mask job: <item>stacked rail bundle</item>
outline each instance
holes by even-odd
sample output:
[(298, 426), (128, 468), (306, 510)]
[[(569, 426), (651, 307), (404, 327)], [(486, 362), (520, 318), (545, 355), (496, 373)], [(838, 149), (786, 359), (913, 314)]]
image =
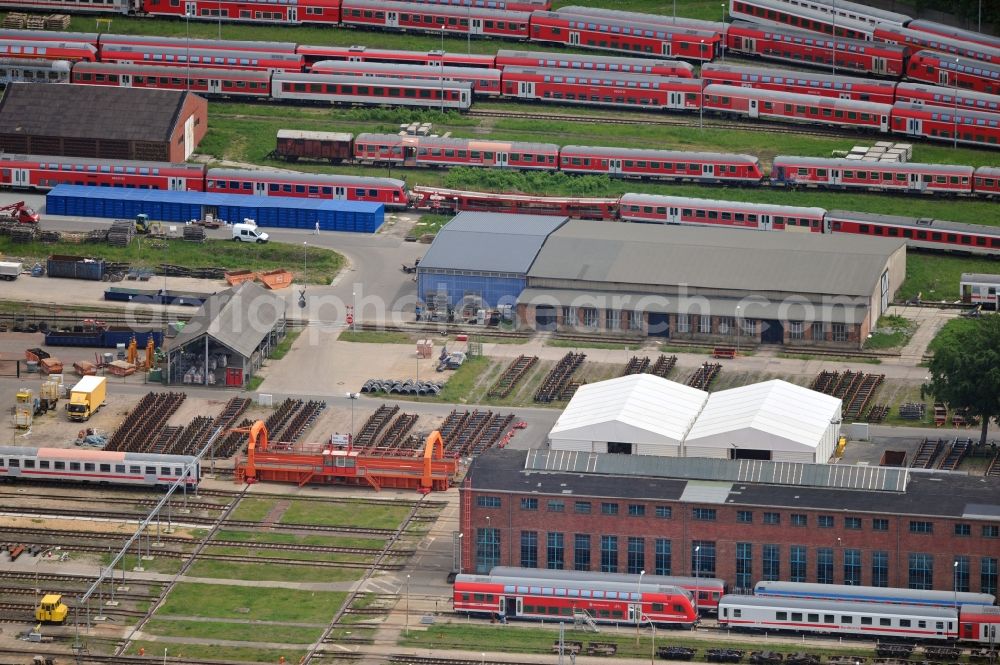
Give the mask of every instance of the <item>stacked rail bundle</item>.
[(184, 428), (180, 426), (165, 426), (160, 430), (159, 434), (153, 442), (148, 452), (156, 454), (166, 454), (174, 446), (178, 443)]
[(942, 403), (938, 402), (934, 404), (934, 422), (936, 427), (940, 427), (946, 424), (947, 420), (947, 407)]
[(857, 418), (864, 412), (875, 393), (886, 377), (884, 374), (862, 374), (862, 377), (854, 393), (851, 397), (843, 417), (853, 419)]
[(181, 405), (186, 397), (185, 393), (163, 393), (149, 392), (140, 401), (126, 416), (112, 435), (105, 449), (113, 451), (128, 452), (149, 452), (149, 449), (155, 442), (165, 424)]
[(988, 477), (1000, 477), (1000, 450), (998, 450), (993, 459), (988, 467), (985, 475)]
[(399, 410), (398, 406), (390, 406), (383, 404), (369, 417), (357, 434), (354, 440), (354, 447), (364, 449), (374, 444), (382, 430), (389, 425)]
[(868, 374), (848, 370), (842, 374), (836, 371), (823, 371), (818, 374), (811, 386), (812, 390), (840, 398), (845, 406), (844, 411), (844, 418), (856, 419), (861, 416), (884, 380), (884, 375)]
[(134, 221), (130, 220), (115, 220), (107, 234), (107, 241), (110, 246), (119, 247), (127, 247), (131, 244), (136, 232), (136, 226)]
[(944, 439), (938, 439), (926, 438), (921, 444), (911, 464), (912, 467), (922, 469), (928, 469), (932, 468), (935, 460), (945, 444)]
[(531, 356), (521, 355), (509, 364), (487, 393), (487, 397), (496, 398), (504, 398), (510, 395), (516, 385), (538, 361), (538, 356)]
[(488, 411), (461, 411), (453, 410), (439, 428), (444, 443), (446, 455), (455, 458), (478, 454), (496, 445), (506, 437), (511, 424), (515, 418), (514, 414), (501, 415)]
[[(231, 456), (241, 449), (246, 442), (247, 437), (244, 433), (229, 431), (216, 446), (216, 458), (227, 458)], [(250, 427), (253, 423), (251, 419), (243, 418), (235, 428), (242, 429)]]
[(923, 420), (926, 414), (926, 404), (922, 402), (912, 403), (914, 402), (907, 402), (900, 405), (899, 410), (899, 415), (901, 419), (916, 420)]
[(622, 376), (646, 373), (650, 366), (651, 362), (648, 357), (643, 357), (633, 356), (626, 364), (622, 372)]
[(326, 407), (326, 403), (322, 401), (308, 401), (310, 402), (300, 403), (298, 408), (291, 414), (286, 426), (274, 440), (285, 442), (293, 443), (298, 441), (306, 430), (311, 427), (319, 415)]
[(869, 411), (866, 419), (868, 423), (877, 424), (883, 422), (889, 411), (889, 406), (882, 404), (874, 404)]
[(810, 387), (812, 390), (826, 394), (832, 394), (832, 387), (839, 378), (839, 373), (835, 371), (822, 370), (817, 376)]
[(937, 466), (938, 469), (949, 471), (954, 471), (971, 450), (973, 443), (972, 439), (968, 438), (959, 438), (952, 442), (951, 446), (947, 453)]
[(172, 442), (170, 446), (162, 451), (165, 454), (190, 455), (197, 454), (208, 440), (214, 430), (214, 419), (206, 416), (196, 416), (188, 425), (184, 427), (177, 439)]
[(677, 359), (675, 355), (668, 356), (661, 354), (656, 360), (647, 372), (648, 373), (661, 378), (667, 378), (667, 377), (676, 365)]
[(572, 376), (582, 364), (587, 355), (580, 353), (569, 352), (551, 369), (534, 396), (534, 401), (548, 403), (560, 398), (569, 383)]
[(368, 455), (389, 456), (398, 454), (400, 448), (407, 440), (407, 436), (416, 424), (418, 418), (417, 414), (400, 413), (382, 430), (375, 443), (365, 448), (364, 454)]
[(490, 413), (490, 418), (471, 451), (473, 455), (477, 455), (495, 446), (498, 442), (503, 441), (505, 446), (507, 434), (513, 431), (509, 429), (515, 418), (514, 413), (510, 413), (505, 416)]
[(687, 381), (687, 385), (693, 387), (703, 390), (708, 390), (722, 368), (721, 364), (705, 362), (697, 369)]
[[(266, 419), (265, 423), (269, 436), (269, 441), (276, 442), (282, 441), (280, 435), (284, 430), (287, 424), (303, 404), (302, 400), (294, 399), (289, 398), (280, 403), (273, 413)], [(273, 431), (274, 435), (270, 435)]]
[[(250, 398), (233, 397), (226, 403), (221, 412), (214, 420), (205, 438), (194, 443), (189, 449), (195, 453), (202, 448), (217, 428), (222, 428), (224, 432), (214, 448), (214, 455), (218, 458), (227, 458), (234, 453), (245, 437), (239, 433), (231, 432), (225, 433), (225, 430), (232, 428), (237, 418), (249, 408), (251, 402)], [(239, 427), (249, 427), (249, 421), (244, 420), (244, 424)]]

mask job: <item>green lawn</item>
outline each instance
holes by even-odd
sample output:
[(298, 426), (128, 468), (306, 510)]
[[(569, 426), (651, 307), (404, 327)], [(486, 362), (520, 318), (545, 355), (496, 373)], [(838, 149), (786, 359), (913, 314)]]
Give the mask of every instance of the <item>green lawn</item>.
[(385, 539), (338, 536), (314, 535), (301, 535), (285, 533), (265, 532), (234, 530), (220, 530), (215, 537), (216, 541), (238, 541), (250, 543), (290, 543), (306, 545), (370, 548), (382, 548), (385, 544)]
[(179, 583), (170, 594), (160, 611), (164, 614), (176, 616), (231, 618), (253, 621), (284, 621), (313, 622), (317, 617), (330, 618), (345, 600), (347, 594), (340, 592), (321, 592), (253, 586), (230, 586), (209, 584)]
[(962, 318), (957, 318), (949, 321), (939, 330), (935, 337), (928, 346), (928, 352), (933, 352), (941, 348), (954, 345), (953, 339), (956, 334), (970, 330), (976, 326), (976, 321)]
[(258, 522), (264, 519), (267, 515), (277, 504), (280, 499), (270, 498), (242, 498), (232, 514), (231, 519), (241, 521), (251, 521)]
[(482, 374), (490, 365), (490, 361), (483, 356), (468, 357), (457, 370), (446, 372), (447, 381), (439, 394), (433, 400), (451, 403), (456, 402), (465, 402), (473, 388), (479, 381)]
[(865, 350), (880, 350), (904, 347), (913, 334), (916, 328), (915, 322), (902, 316), (881, 316), (878, 321), (875, 330), (865, 344)]
[(284, 657), (287, 663), (297, 663), (306, 653), (306, 648), (294, 649), (261, 649), (253, 647), (232, 647), (215, 645), (166, 643), (151, 641), (137, 641), (132, 643), (131, 655), (136, 655), (141, 648), (148, 654), (156, 655), (164, 654), (173, 659), (191, 658), (196, 659), (226, 660), (263, 663), (279, 663), (279, 657)]
[(252, 642), (266, 642), (296, 644), (309, 644), (318, 639), (323, 629), (322, 627), (309, 628), (298, 626), (219, 622), (179, 621), (160, 619), (151, 621), (143, 628), (143, 632), (153, 635)]
[(325, 502), (292, 500), (289, 507), (283, 514), (280, 521), (284, 524), (309, 524), (329, 526), (359, 526), (394, 529), (398, 527), (409, 513), (411, 507), (392, 504), (389, 500), (382, 504), (356, 503), (330, 504)]
[(200, 559), (192, 565), (187, 574), (192, 577), (241, 580), (294, 582), (307, 582), (314, 581), (331, 582), (352, 581), (360, 578), (364, 570), (355, 568), (317, 568), (304, 565), (286, 565), (270, 563), (248, 564), (225, 561), (217, 561)]
[(338, 341), (383, 344), (413, 344), (415, 339), (406, 333), (389, 331), (349, 330), (343, 330), (338, 337)]
[(550, 339), (545, 342), (545, 346), (575, 349), (596, 349), (619, 350), (639, 350), (643, 345), (636, 343), (592, 342), (592, 341), (581, 342), (568, 339)]
[(302, 329), (289, 329), (285, 337), (275, 348), (270, 357), (271, 360), (281, 360), (290, 350), (292, 345), (302, 332)]
[[(920, 293), (923, 300), (927, 302), (943, 301), (952, 302), (959, 300), (960, 277), (963, 272), (980, 273), (997, 273), (999, 269), (996, 261), (988, 258), (977, 258), (908, 252), (906, 278), (896, 296), (898, 300), (908, 300)], [(995, 212), (981, 221), (998, 222)]]

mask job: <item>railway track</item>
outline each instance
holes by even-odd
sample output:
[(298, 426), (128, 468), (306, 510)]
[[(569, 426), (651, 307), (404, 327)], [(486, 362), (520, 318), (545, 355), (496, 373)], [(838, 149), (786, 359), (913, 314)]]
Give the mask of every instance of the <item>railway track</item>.
[[(39, 595), (35, 588), (19, 587), (0, 587), (0, 595), (9, 595), (13, 596), (28, 595), (36, 599)], [(153, 597), (151, 594), (122, 593), (115, 593), (115, 598), (119, 600), (137, 601), (138, 602), (149, 600)], [(83, 589), (74, 589), (72, 590), (62, 589), (57, 590), (64, 595), (78, 593)]]
[[(55, 502), (59, 501), (97, 504), (126, 505), (147, 508), (152, 508), (158, 503), (158, 499), (137, 499), (110, 497), (102, 498), (98, 497), (50, 495), (45, 497), (47, 502)], [(179, 500), (176, 505), (195, 510), (223, 510), (226, 506), (222, 504)], [(37, 501), (37, 496), (16, 493), (0, 492), (0, 499), (5, 498), (15, 499), (20, 498), (28, 500)]]
[[(81, 665), (96, 663), (111, 663), (115, 665), (149, 665), (156, 660), (146, 656), (135, 656), (80, 653), (72, 656), (72, 662)], [(176, 663), (183, 662), (184, 665), (246, 665), (246, 661), (221, 660), (217, 659), (199, 659), (185, 656), (182, 661), (170, 657), (167, 662)], [(32, 657), (44, 653), (37, 649), (29, 649), (0, 648), (0, 656), (6, 657), (10, 656), (19, 657), (18, 663), (29, 662)], [(57, 658), (57, 663), (70, 662), (62, 658)], [(6, 665), (6, 661), (0, 661)]]

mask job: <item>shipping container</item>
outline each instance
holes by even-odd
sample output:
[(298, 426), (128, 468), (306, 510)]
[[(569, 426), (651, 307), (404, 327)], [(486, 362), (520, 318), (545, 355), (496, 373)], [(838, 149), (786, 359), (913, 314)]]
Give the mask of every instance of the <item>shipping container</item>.
[(47, 258), (46, 270), (49, 277), (80, 279), (98, 281), (102, 281), (105, 271), (105, 261), (101, 259), (77, 256), (57, 255), (52, 255)]
[(157, 348), (162, 344), (163, 334), (161, 330), (136, 330), (128, 328), (107, 328), (109, 329), (82, 331), (50, 331), (45, 334), (45, 346), (65, 346), (103, 348), (114, 348), (119, 344), (128, 344), (134, 335), (136, 339), (138, 347), (146, 346), (148, 338), (152, 337)]

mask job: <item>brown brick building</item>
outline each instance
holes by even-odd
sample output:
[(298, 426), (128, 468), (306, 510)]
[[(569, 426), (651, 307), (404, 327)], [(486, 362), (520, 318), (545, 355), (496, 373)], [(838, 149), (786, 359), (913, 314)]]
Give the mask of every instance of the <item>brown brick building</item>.
[(1000, 481), (995, 479), (887, 468), (697, 459), (683, 459), (540, 451), (491, 450), (474, 461), (461, 492), (461, 570), (482, 572), (499, 565), (637, 573), (720, 577), (733, 589), (744, 589), (763, 579), (997, 593), (1000, 552)]
[(0, 103), (0, 150), (8, 153), (169, 162), (184, 162), (191, 154), (207, 132), (207, 101), (197, 95), (185, 92), (85, 85), (39, 85), (28, 83), (14, 83), (8, 86)]

